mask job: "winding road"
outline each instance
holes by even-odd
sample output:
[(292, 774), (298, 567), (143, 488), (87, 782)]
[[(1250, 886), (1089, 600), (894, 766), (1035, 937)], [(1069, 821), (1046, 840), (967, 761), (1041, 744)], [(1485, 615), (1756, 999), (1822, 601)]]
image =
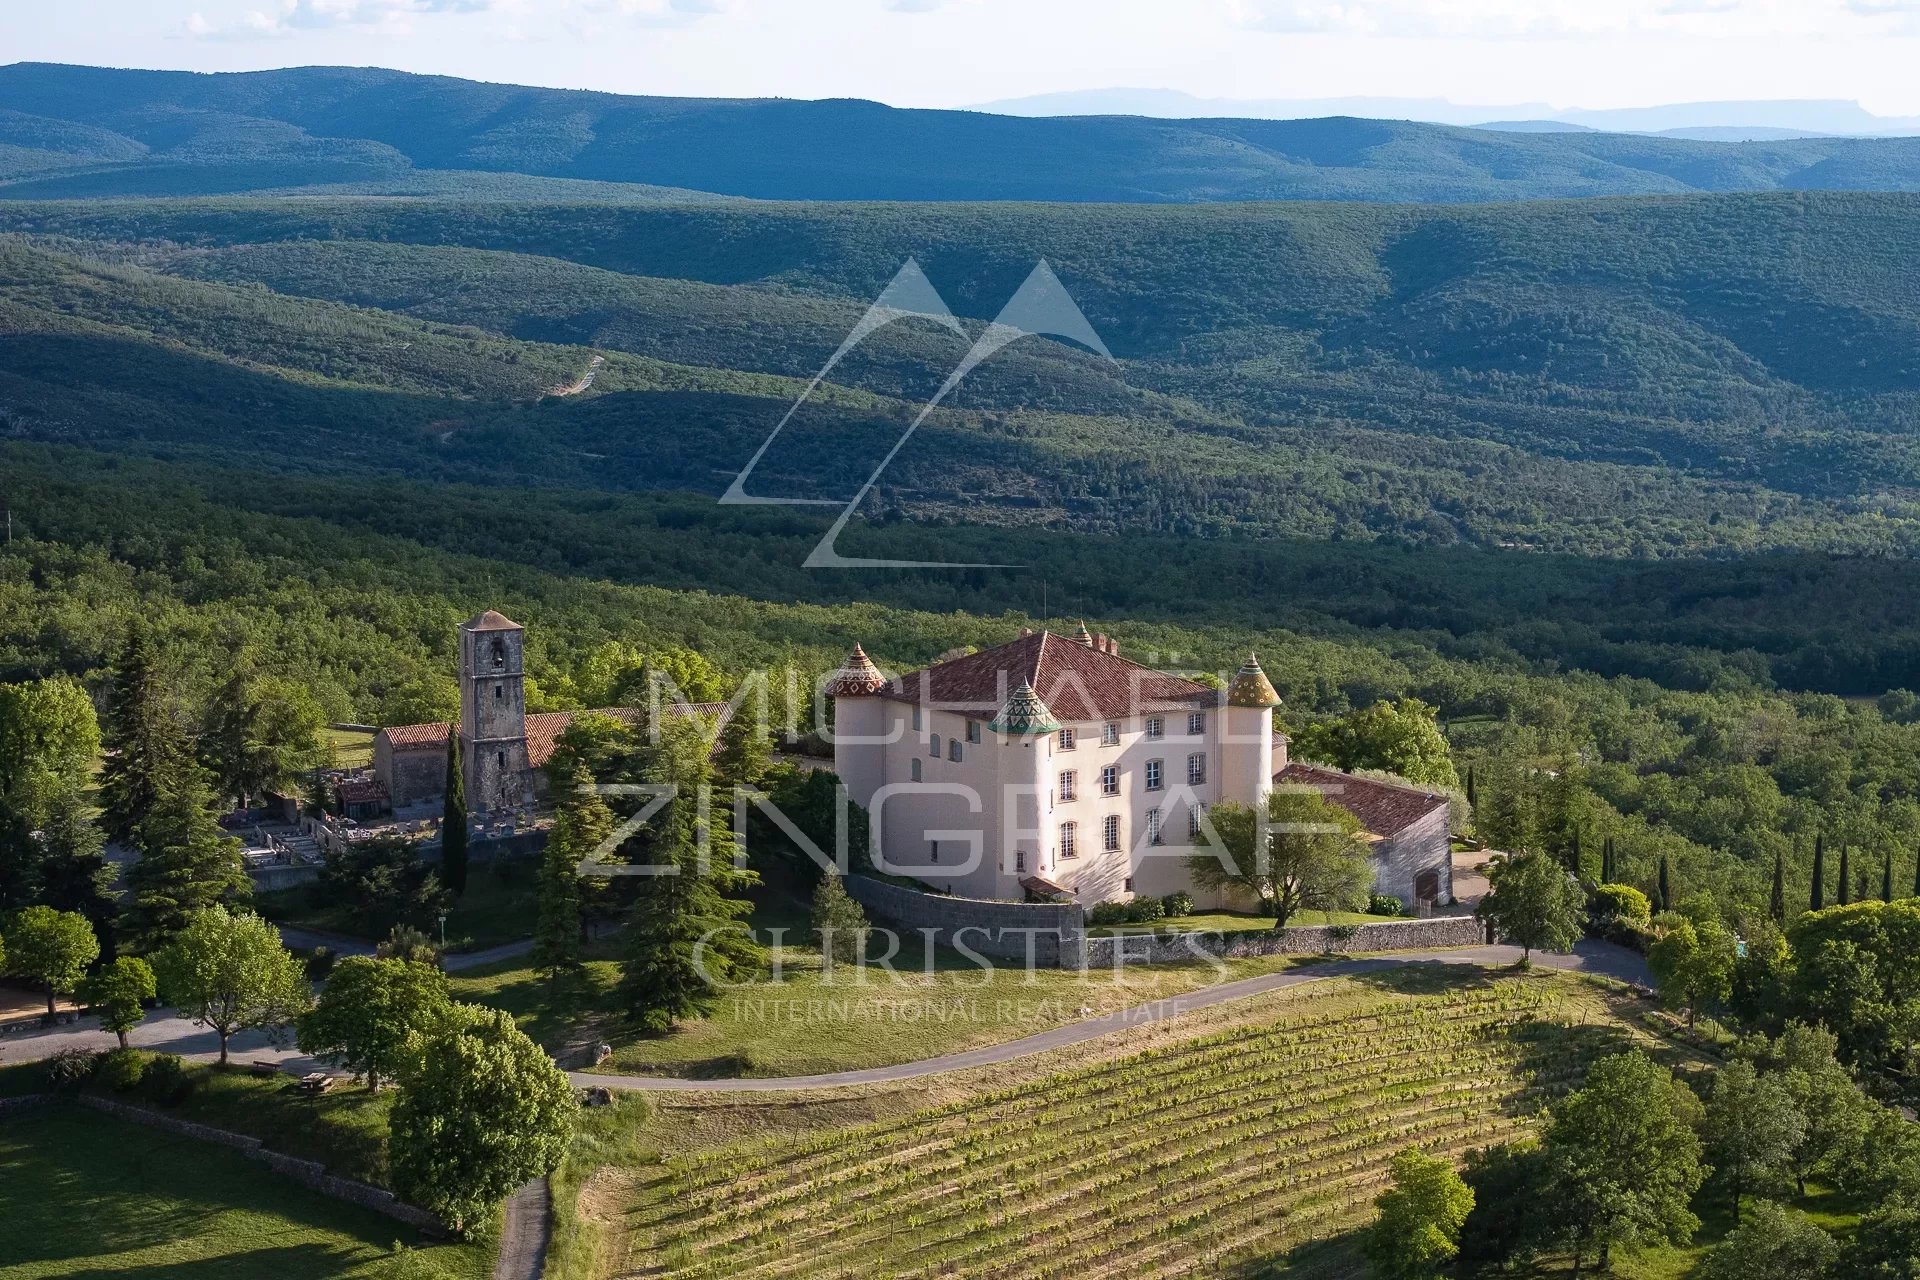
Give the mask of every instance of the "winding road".
[[(1492, 945), (1337, 960), (1212, 986), (1060, 1026), (1019, 1039), (903, 1064), (806, 1076), (696, 1080), (681, 1078), (624, 1076), (592, 1072), (569, 1072), (570, 1079), (578, 1086), (665, 1092), (786, 1092), (899, 1082), (1006, 1062), (1160, 1022), (1193, 1011), (1326, 979), (1414, 965), (1511, 965), (1522, 957), (1519, 947)], [(1644, 958), (1624, 948), (1596, 940), (1582, 940), (1571, 954), (1534, 953), (1533, 963), (1539, 967), (1594, 974), (1634, 984), (1648, 984), (1651, 980)]]

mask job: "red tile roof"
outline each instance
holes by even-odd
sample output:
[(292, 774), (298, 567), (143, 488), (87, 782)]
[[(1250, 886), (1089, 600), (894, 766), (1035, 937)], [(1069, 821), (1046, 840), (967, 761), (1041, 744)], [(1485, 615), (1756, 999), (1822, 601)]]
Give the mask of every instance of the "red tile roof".
[(1448, 807), (1449, 799), (1443, 794), (1375, 779), (1360, 777), (1336, 769), (1295, 761), (1275, 775), (1275, 784), (1310, 787), (1322, 791), (1327, 799), (1352, 813), (1369, 833), (1385, 838), (1393, 837), (1437, 810)]
[[(639, 714), (633, 707), (600, 708), (586, 713), (564, 712), (530, 713), (525, 718), (529, 762), (532, 768), (541, 768), (553, 757), (561, 736), (571, 724), (575, 714), (598, 714), (631, 723)], [(380, 730), (395, 751), (444, 749), (451, 726), (445, 722), (388, 727)], [(667, 704), (667, 714), (697, 716), (717, 722), (723, 728), (730, 715), (728, 703)]]
[(895, 678), (881, 694), (889, 699), (957, 712), (969, 718), (988, 720), (996, 714), (1024, 679), (1032, 686), (1056, 719), (1063, 723), (1112, 720), (1153, 711), (1198, 709), (1215, 706), (1218, 695), (1205, 685), (1154, 670), (1116, 655), (1043, 631)]

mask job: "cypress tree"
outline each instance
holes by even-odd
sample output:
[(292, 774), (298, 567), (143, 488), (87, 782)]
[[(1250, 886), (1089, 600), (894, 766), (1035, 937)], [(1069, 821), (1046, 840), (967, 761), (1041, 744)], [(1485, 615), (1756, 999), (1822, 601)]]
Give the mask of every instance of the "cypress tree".
[(1891, 853), (1890, 849), (1884, 853), (1883, 873), (1881, 891), (1881, 901), (1893, 902), (1893, 883)]
[[(1465, 796), (1470, 812), (1476, 812), (1477, 800), (1476, 778), (1474, 765), (1469, 764), (1465, 784)], [(1920, 871), (1917, 871), (1917, 878), (1920, 878)]]
[(1770, 902), (1770, 915), (1777, 924), (1784, 925), (1786, 916), (1784, 874), (1784, 855), (1777, 850), (1771, 887)]
[(1659, 912), (1671, 909), (1672, 901), (1670, 878), (1670, 858), (1668, 854), (1662, 853), (1658, 871), (1658, 902), (1656, 908)]
[(1836, 899), (1837, 905), (1848, 905), (1851, 900), (1850, 867), (1850, 846), (1843, 844), (1840, 853)]
[(464, 893), (468, 879), (468, 855), (469, 837), (468, 814), (459, 741), (457, 730), (450, 730), (448, 740), (443, 815), (441, 830), (442, 854), (441, 878), (448, 890), (457, 896)]
[(1617, 870), (1616, 863), (1614, 838), (1610, 835), (1603, 840), (1601, 877), (1603, 883), (1617, 883), (1616, 874)]
[(1817, 833), (1815, 839), (1809, 905), (1810, 911), (1821, 911), (1824, 907), (1825, 867), (1824, 839), (1822, 834)]

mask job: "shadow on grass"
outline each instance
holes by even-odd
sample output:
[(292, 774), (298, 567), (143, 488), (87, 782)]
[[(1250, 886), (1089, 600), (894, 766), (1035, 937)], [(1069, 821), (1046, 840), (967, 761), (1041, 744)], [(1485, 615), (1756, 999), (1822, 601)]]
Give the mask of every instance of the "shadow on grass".
[(1503, 980), (1520, 975), (1517, 971), (1493, 969), (1481, 965), (1463, 964), (1439, 960), (1424, 960), (1399, 963), (1388, 967), (1351, 974), (1353, 981), (1375, 988), (1412, 996), (1421, 996), (1491, 988)]
[(1362, 1231), (1356, 1228), (1326, 1238), (1310, 1241), (1276, 1254), (1230, 1261), (1211, 1273), (1225, 1280), (1327, 1280), (1371, 1274), (1361, 1251)]
[(122, 1263), (61, 1272), (65, 1280), (258, 1280), (262, 1277), (272, 1277), (276, 1280), (320, 1280), (345, 1274), (369, 1260), (353, 1251), (317, 1244), (255, 1250), (177, 1263), (131, 1264)]

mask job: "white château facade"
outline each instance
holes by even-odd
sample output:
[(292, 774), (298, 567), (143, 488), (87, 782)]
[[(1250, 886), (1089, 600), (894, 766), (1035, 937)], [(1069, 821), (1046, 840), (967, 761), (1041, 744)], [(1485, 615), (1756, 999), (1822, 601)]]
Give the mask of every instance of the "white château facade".
[(1360, 815), (1375, 846), (1377, 885), (1414, 907), (1452, 900), (1444, 797), (1322, 770), (1297, 783), (1290, 773), (1286, 739), (1272, 727), (1277, 695), (1252, 654), (1224, 692), (1125, 660), (1115, 644), (1082, 628), (1074, 638), (1041, 631), (889, 681), (857, 647), (826, 688), (835, 706), (835, 767), (853, 800), (870, 810), (886, 869), (955, 894), (977, 898), (1071, 897), (1084, 904), (1187, 890), (1203, 908), (1237, 904), (1195, 889), (1186, 865), (1200, 812), (1220, 799), (1255, 806), (1278, 784), (1313, 786)]

